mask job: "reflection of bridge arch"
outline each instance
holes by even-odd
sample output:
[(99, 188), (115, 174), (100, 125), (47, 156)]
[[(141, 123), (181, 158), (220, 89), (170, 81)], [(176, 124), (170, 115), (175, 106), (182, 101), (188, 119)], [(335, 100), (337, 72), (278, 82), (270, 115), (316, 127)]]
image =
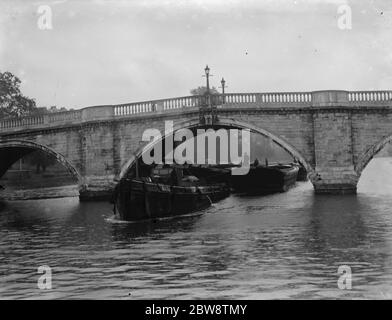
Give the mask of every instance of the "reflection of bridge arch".
[(363, 171), (376, 154), (384, 148), (387, 144), (392, 142), (392, 135), (387, 136), (387, 137), (382, 139), (378, 142), (372, 146), (362, 155), (358, 158), (358, 162), (355, 166), (355, 170), (358, 174), (358, 178), (360, 177)]
[[(250, 124), (246, 122), (240, 121), (233, 119), (220, 117), (216, 127), (228, 127), (242, 129), (249, 129), (253, 132), (257, 133), (269, 138), (281, 147), (292, 156), (296, 158), (305, 168), (308, 173), (312, 173), (314, 170), (305, 158), (292, 146), (288, 142), (281, 138), (264, 129)], [(116, 180), (120, 180), (126, 175), (130, 168), (134, 165), (135, 159), (139, 158), (142, 154), (144, 150), (150, 149), (155, 144), (159, 142), (157, 141), (154, 141), (139, 147), (136, 151), (131, 157), (122, 167), (120, 173), (116, 178)], [(173, 125), (173, 131), (162, 137), (159, 141), (162, 143), (166, 137), (181, 129), (186, 128), (192, 129), (200, 126), (199, 118), (195, 118), (193, 119), (178, 123)]]
[(77, 179), (79, 185), (82, 185), (83, 178), (75, 168), (69, 162), (64, 156), (59, 153), (48, 147), (31, 141), (21, 140), (8, 140), (6, 141), (0, 141), (0, 178), (8, 170), (11, 165), (24, 156), (36, 150), (40, 150), (49, 155), (52, 156), (68, 170), (75, 179)]

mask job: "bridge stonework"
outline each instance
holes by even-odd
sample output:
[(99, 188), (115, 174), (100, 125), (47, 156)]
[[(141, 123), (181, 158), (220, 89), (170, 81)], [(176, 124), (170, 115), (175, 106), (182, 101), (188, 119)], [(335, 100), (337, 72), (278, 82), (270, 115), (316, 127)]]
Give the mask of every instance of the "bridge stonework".
[[(270, 138), (299, 160), (306, 168), (317, 193), (355, 193), (357, 184), (362, 171), (377, 152), (392, 139), (392, 91), (362, 92), (332, 91), (319, 91), (306, 93), (269, 93), (225, 94), (224, 102), (217, 106), (218, 121), (216, 125), (228, 126), (238, 128), (247, 128)], [(141, 140), (144, 130), (154, 127), (164, 133), (165, 120), (173, 120), (175, 130), (186, 127), (197, 127), (199, 123), (199, 115), (200, 97), (195, 96), (118, 105), (89, 107), (79, 110), (18, 119), (0, 121), (0, 176), (4, 174), (10, 165), (24, 155), (27, 150), (40, 149), (53, 155), (68, 168), (78, 181), (81, 199), (107, 197), (118, 182), (125, 174), (145, 145)]]

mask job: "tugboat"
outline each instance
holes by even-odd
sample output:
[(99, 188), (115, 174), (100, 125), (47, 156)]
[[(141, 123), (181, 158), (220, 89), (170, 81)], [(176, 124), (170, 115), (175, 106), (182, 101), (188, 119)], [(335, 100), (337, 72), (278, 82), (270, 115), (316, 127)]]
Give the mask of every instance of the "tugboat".
[(164, 166), (160, 165), (152, 169), (149, 176), (137, 177), (125, 178), (117, 185), (114, 195), (114, 213), (119, 215), (120, 219), (128, 221), (133, 221), (175, 216), (196, 212), (208, 208), (213, 203), (222, 199), (230, 194), (230, 189), (225, 183), (207, 184), (203, 185), (197, 177), (193, 175), (185, 175), (187, 169), (181, 166), (174, 165), (170, 166)]
[(268, 164), (267, 158), (265, 165), (259, 165), (257, 158), (246, 175), (237, 175), (231, 176), (231, 183), (232, 187), (236, 193), (244, 193), (252, 195), (255, 194), (267, 194), (287, 191), (290, 187), (294, 185), (297, 179), (299, 168), (298, 166), (291, 164)]

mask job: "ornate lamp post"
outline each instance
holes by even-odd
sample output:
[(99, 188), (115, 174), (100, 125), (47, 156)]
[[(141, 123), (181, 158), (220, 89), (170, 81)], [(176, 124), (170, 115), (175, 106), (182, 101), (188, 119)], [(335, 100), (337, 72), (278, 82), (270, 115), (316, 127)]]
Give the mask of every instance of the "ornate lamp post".
[(225, 84), (226, 82), (224, 78), (222, 76), (221, 82), (222, 94), (225, 94)]
[(209, 66), (207, 64), (204, 70), (205, 71), (206, 83), (206, 92), (204, 93), (205, 97), (205, 103), (207, 107), (211, 106), (210, 88), (209, 84), (210, 70)]
[(222, 77), (221, 81), (222, 95), (222, 104), (225, 104), (225, 88), (226, 88), (225, 84), (226, 82), (224, 78)]
[(200, 117), (200, 123), (204, 125), (213, 125), (217, 118), (211, 95), (209, 81), (210, 73), (210, 69), (207, 64), (204, 70), (205, 71), (206, 83), (206, 92), (204, 93), (204, 97), (202, 97), (202, 104), (199, 111)]
[(210, 94), (209, 81), (209, 77), (210, 67), (209, 69), (208, 65), (206, 65), (205, 70), (204, 68), (206, 79), (206, 88), (207, 94)]

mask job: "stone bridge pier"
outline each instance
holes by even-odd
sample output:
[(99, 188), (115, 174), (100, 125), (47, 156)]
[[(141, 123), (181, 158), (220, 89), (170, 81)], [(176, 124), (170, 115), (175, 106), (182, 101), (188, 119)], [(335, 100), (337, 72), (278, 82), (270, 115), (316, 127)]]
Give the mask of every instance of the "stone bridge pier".
[(321, 92), (313, 94), (313, 107), (319, 110), (313, 113), (314, 157), (314, 171), (310, 174), (310, 179), (313, 184), (316, 193), (356, 193), (358, 180), (360, 175), (355, 170), (355, 165), (353, 133), (353, 117), (352, 110), (345, 108), (349, 103), (347, 96), (344, 92)]

